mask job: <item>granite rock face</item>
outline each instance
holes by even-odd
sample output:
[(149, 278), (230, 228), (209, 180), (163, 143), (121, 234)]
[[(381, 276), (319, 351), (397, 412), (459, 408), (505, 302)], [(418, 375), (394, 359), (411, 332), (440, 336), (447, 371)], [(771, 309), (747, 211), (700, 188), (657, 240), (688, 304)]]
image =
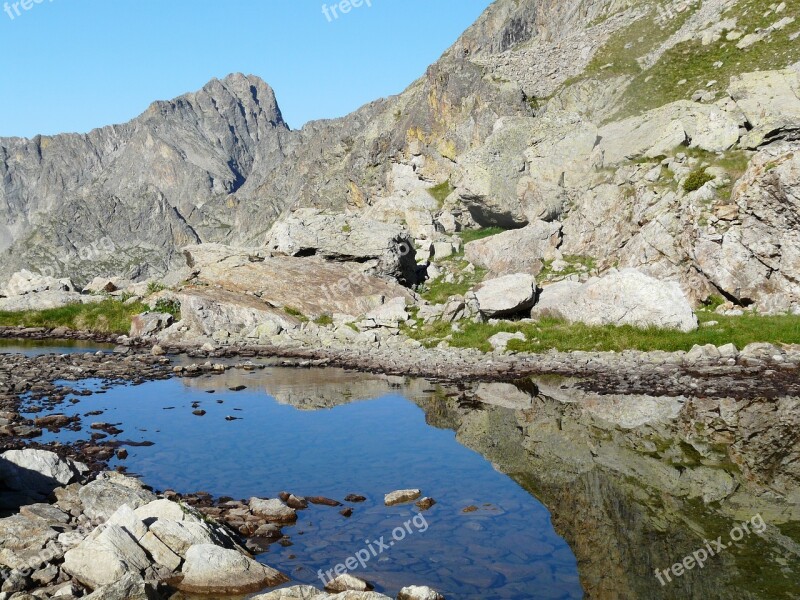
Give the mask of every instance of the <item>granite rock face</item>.
[[(397, 96), (377, 100), (342, 118), (309, 123), (294, 131), (283, 120), (272, 89), (257, 77), (234, 74), (173, 100), (157, 102), (131, 122), (78, 134), (0, 139), (0, 283), (23, 268), (58, 280), (69, 277), (81, 287), (100, 276), (97, 286), (115, 276), (138, 281), (151, 276), (176, 275), (183, 246), (216, 244), (257, 249), (289, 258), (315, 258), (361, 267), (371, 275), (417, 285), (415, 246), (446, 248), (455, 233), (478, 227), (525, 228), (542, 222), (560, 226), (560, 234), (525, 241), (500, 238), (469, 258), (498, 276), (521, 272), (537, 275), (540, 268), (573, 260), (595, 263), (599, 275), (615, 267), (637, 269), (660, 280), (677, 281), (693, 304), (718, 295), (762, 311), (799, 310), (792, 245), (778, 240), (794, 238), (791, 213), (795, 183), (788, 165), (773, 173), (777, 144), (785, 157), (797, 151), (800, 136), (799, 57), (789, 8), (766, 27), (751, 27), (748, 0), (705, 0), (688, 10), (670, 0), (646, 3), (617, 0), (497, 0), (418, 80)], [(735, 67), (721, 60), (691, 81), (672, 83), (669, 61), (697, 55), (692, 45), (713, 51), (737, 47)], [(79, 297), (2, 300), (11, 311), (64, 304)], [(774, 47), (775, 64), (762, 65), (753, 49)], [(323, 286), (330, 281), (329, 265), (320, 269)], [(791, 211), (780, 213), (785, 199)]]

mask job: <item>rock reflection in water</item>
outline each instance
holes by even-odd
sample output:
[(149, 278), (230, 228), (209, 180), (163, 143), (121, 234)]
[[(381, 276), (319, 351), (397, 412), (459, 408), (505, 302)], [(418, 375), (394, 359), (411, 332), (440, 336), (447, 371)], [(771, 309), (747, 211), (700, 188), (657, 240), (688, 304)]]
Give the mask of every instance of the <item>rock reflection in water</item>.
[[(800, 593), (800, 407), (797, 398), (737, 401), (733, 399), (596, 395), (583, 392), (568, 381), (544, 378), (533, 385), (481, 384), (459, 398), (433, 397), (421, 402), (432, 425), (456, 430), (458, 441), (482, 454), (550, 508), (556, 530), (565, 537), (578, 558), (580, 575), (587, 598), (797, 598)], [(760, 513), (769, 526), (762, 535), (752, 535), (708, 560), (704, 569), (695, 568), (662, 587), (655, 575), (655, 568), (665, 569), (721, 535), (726, 540), (732, 527)], [(484, 403), (477, 410), (473, 399)]]

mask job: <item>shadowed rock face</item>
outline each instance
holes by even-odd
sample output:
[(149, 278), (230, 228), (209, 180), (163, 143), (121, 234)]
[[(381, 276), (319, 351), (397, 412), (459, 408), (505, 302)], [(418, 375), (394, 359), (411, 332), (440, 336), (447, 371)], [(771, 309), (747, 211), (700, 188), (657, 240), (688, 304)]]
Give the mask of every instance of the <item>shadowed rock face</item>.
[[(551, 512), (556, 530), (565, 537), (578, 558), (579, 570), (587, 598), (791, 598), (798, 585), (796, 524), (800, 518), (797, 458), (796, 398), (772, 402), (587, 395), (559, 380), (522, 388), (505, 383), (480, 391), (477, 405), (469, 392), (459, 398), (417, 399), (432, 425), (455, 430), (459, 441), (477, 451), (542, 501)], [(767, 525), (763, 535), (751, 535), (710, 559), (703, 570), (695, 568), (662, 588), (655, 576), (655, 568), (666, 569), (719, 535), (730, 542), (731, 528), (759, 514)], [(503, 398), (518, 398), (526, 389), (530, 404), (515, 402), (519, 408), (506, 407)], [(794, 528), (794, 540), (786, 536)]]

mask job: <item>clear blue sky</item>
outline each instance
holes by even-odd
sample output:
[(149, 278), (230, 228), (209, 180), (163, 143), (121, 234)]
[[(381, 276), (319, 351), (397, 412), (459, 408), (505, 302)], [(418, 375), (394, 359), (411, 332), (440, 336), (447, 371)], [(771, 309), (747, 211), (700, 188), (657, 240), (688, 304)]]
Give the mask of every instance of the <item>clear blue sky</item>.
[(237, 71), (260, 76), (274, 88), (286, 120), (294, 129), (313, 119), (341, 116), (376, 98), (398, 93), (419, 76), (491, 4), (491, 0), (371, 0), (345, 14), (324, 16), (321, 0), (13, 0), (7, 3), (13, 18), (4, 10), (0, 13), (0, 91), (0, 136), (32, 136), (38, 133), (84, 132), (99, 126), (124, 122), (143, 112), (153, 100), (170, 98), (201, 88), (209, 79)]

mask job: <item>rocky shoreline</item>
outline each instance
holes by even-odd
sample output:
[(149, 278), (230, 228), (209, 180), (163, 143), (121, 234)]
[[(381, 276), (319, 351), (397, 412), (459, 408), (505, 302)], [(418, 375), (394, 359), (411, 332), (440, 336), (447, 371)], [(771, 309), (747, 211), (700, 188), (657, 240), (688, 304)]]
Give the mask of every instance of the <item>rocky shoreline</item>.
[[(59, 339), (118, 344), (113, 356), (131, 357), (151, 353), (164, 364), (163, 354), (184, 355), (196, 360), (268, 358), (284, 359), (287, 366), (307, 367), (328, 366), (387, 375), (418, 377), (447, 382), (512, 381), (538, 375), (560, 375), (586, 379), (585, 389), (605, 393), (648, 393), (665, 396), (682, 395), (688, 391), (697, 395), (771, 398), (800, 394), (800, 346), (753, 343), (740, 350), (732, 344), (697, 346), (688, 352), (642, 351), (629, 350), (622, 352), (550, 351), (543, 354), (484, 353), (476, 349), (444, 348), (428, 348), (401, 336), (390, 337), (382, 348), (359, 347), (351, 344), (334, 344), (310, 337), (308, 344), (282, 345), (258, 345), (243, 343), (216, 345), (188, 342), (170, 343), (153, 338), (145, 339), (75, 331), (32, 328), (0, 327), (0, 339), (55, 341)], [(210, 364), (201, 364), (176, 368), (175, 375), (188, 376), (213, 370)], [(127, 378), (123, 368), (119, 375)]]
[[(44, 450), (28, 449), (0, 454), (0, 473), (11, 488), (0, 497), (20, 503), (19, 512), (0, 520), (0, 600), (38, 600), (44, 598), (87, 598), (93, 600), (154, 600), (160, 598), (186, 600), (199, 596), (238, 597), (289, 583), (289, 577), (254, 560), (251, 553), (263, 553), (271, 543), (292, 544), (280, 528), (297, 520), (297, 511), (309, 510), (312, 505), (343, 506), (341, 502), (321, 497), (307, 499), (286, 493), (275, 499), (252, 498), (241, 502), (226, 497), (213, 502), (208, 494), (196, 494), (183, 498), (171, 490), (159, 495), (134, 478), (115, 472), (103, 472), (87, 477), (87, 466)], [(252, 597), (261, 600), (288, 600), (292, 599), (387, 600), (388, 596), (372, 592), (372, 585), (354, 576), (337, 573), (326, 582), (327, 593), (310, 586), (295, 586)], [(398, 600), (443, 600), (443, 596), (428, 588), (412, 586), (401, 589)], [(365, 499), (353, 494), (345, 500), (357, 504)]]

